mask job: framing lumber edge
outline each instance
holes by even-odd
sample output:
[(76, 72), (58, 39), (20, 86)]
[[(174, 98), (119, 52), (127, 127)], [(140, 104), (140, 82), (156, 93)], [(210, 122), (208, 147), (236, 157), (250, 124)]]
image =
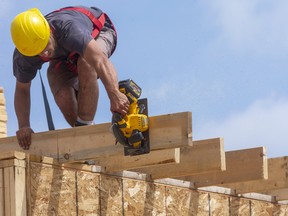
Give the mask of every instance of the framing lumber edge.
[(269, 191), (265, 191), (264, 193), (266, 193), (268, 195), (275, 196), (276, 200), (279, 201), (288, 201), (288, 188), (283, 188), (285, 189), (277, 189)]
[(132, 169), (137, 172), (146, 173), (150, 175), (152, 179), (173, 178), (195, 174), (207, 173), (211, 172), (222, 171), (226, 169), (225, 155), (224, 148), (224, 143), (223, 138), (214, 138), (210, 139), (193, 141), (193, 146), (180, 147), (180, 163), (172, 164), (163, 166), (159, 166), (155, 169), (148, 167), (149, 168)]
[(230, 151), (226, 152), (226, 171), (221, 171), (208, 173), (198, 174), (177, 178), (182, 180), (195, 182), (194, 183), (197, 188), (201, 187), (214, 186), (219, 186), (224, 185), (228, 183), (242, 182), (256, 180), (268, 179), (268, 169), (266, 151), (266, 147), (256, 147), (256, 148), (236, 150), (237, 151)]
[(288, 188), (288, 156), (283, 156), (285, 157), (269, 158), (268, 161), (268, 171), (269, 175), (267, 180), (263, 180), (247, 181), (239, 183), (233, 183), (223, 184), (223, 187), (226, 187), (235, 189), (238, 194), (252, 193), (253, 192), (266, 194), (270, 191)]
[[(25, 153), (42, 156), (52, 157), (58, 159), (60, 163), (66, 163), (80, 161), (118, 155), (123, 155), (124, 150), (121, 145), (115, 145), (115, 139), (111, 131), (110, 132), (111, 123), (103, 123), (103, 124), (58, 130), (32, 134), (32, 144), (29, 150), (24, 151)], [(152, 151), (171, 148), (177, 148), (187, 146), (192, 146), (192, 112), (181, 112), (179, 113), (175, 113), (149, 117), (150, 149)], [(23, 151), (17, 143), (17, 138), (15, 137), (0, 138), (0, 148), (2, 152), (15, 151)]]

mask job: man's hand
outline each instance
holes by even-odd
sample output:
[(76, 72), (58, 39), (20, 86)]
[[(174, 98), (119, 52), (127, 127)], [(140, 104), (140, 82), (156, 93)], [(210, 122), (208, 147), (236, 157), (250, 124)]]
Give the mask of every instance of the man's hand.
[(116, 95), (114, 93), (112, 97), (110, 95), (110, 99), (111, 109), (110, 107), (111, 112), (115, 112), (119, 113), (123, 116), (125, 116), (127, 114), (129, 107), (130, 104), (128, 99), (127, 96), (119, 91), (118, 92)]
[(28, 150), (31, 144), (31, 134), (35, 132), (29, 127), (22, 127), (24, 128), (20, 128), (16, 133), (16, 134), (18, 141), (19, 145), (25, 150)]

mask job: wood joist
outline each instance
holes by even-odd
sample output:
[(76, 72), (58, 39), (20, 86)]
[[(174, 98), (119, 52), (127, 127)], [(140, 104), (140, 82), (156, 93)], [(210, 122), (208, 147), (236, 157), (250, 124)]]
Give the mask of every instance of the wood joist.
[[(146, 155), (138, 156), (124, 156), (123, 147), (119, 144), (115, 146), (115, 139), (110, 131), (110, 123), (101, 124), (97, 125), (38, 133), (33, 134), (31, 147), (25, 153), (39, 158), (40, 163), (50, 158), (56, 165), (64, 167), (78, 167), (83, 168), (83, 161), (92, 160), (95, 162), (95, 166), (86, 166), (104, 173), (111, 175), (116, 175), (126, 170), (136, 173), (144, 174), (146, 180), (153, 181), (162, 181), (168, 178), (172, 178), (181, 182), (187, 182), (195, 188), (200, 188), (212, 186), (220, 186), (226, 188), (232, 189), (235, 193), (240, 195), (254, 192), (266, 194), (275, 197), (277, 201), (286, 199), (285, 193), (280, 192), (288, 189), (288, 179), (287, 157), (275, 158), (271, 158), (267, 159), (266, 153), (266, 149), (263, 147), (224, 152), (224, 142), (223, 138), (216, 138), (192, 141), (192, 116), (191, 112), (178, 113), (149, 117), (150, 125), (151, 153)], [(23, 151), (18, 145), (15, 137), (0, 138), (0, 148), (1, 152), (12, 152)], [(16, 163), (15, 159), (11, 159), (9, 163)]]
[[(96, 125), (65, 129), (32, 134), (32, 145), (27, 153), (57, 158), (61, 163), (65, 163), (107, 157), (118, 156), (123, 155), (123, 147), (119, 144), (115, 146), (115, 139), (110, 130), (111, 124), (109, 123), (105, 123)], [(154, 151), (164, 149), (175, 148), (192, 145), (192, 116), (191, 112), (184, 112), (180, 113), (163, 115), (149, 118), (150, 126), (150, 145), (151, 151)], [(1, 151), (21, 151), (22, 149), (18, 146), (16, 137), (10, 137), (6, 138), (0, 139), (0, 147)]]

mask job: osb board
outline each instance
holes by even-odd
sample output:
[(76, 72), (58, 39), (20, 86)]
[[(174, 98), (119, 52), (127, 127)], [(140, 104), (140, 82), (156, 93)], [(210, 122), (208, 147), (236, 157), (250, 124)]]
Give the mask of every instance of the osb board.
[(30, 191), (31, 213), (33, 215), (76, 215), (75, 196), (76, 198), (75, 177), (75, 172), (69, 170), (59, 169), (52, 168), (51, 166), (43, 165), (35, 163), (31, 163), (30, 166), (31, 177), (30, 180)]
[(165, 215), (165, 187), (155, 184), (147, 182), (124, 179), (123, 182), (124, 209), (125, 215)]
[[(196, 190), (188, 188), (166, 184), (133, 179), (83, 171), (76, 169), (59, 167), (30, 161), (27, 171), (28, 179), (27, 191), (29, 204), (28, 208), (29, 214), (34, 216), (43, 215), (117, 215), (188, 215), (236, 215), (288, 215), (288, 205), (274, 205), (271, 203), (243, 198), (234, 197), (222, 194)], [(0, 181), (0, 196), (1, 194), (1, 179)]]
[(209, 215), (208, 194), (206, 193), (193, 190), (186, 188), (177, 188), (149, 182), (130, 179), (122, 178), (124, 179), (101, 175), (100, 191), (101, 207), (101, 215), (151, 215)]
[(100, 198), (99, 200), (100, 194), (99, 186), (100, 182), (100, 177), (98, 174), (85, 172), (77, 172), (77, 180), (76, 178), (77, 186), (77, 195), (78, 211), (78, 215), (99, 215), (100, 209)]
[(229, 216), (229, 209), (230, 211), (229, 204), (229, 196), (218, 194), (210, 193), (212, 194), (209, 194), (210, 207), (211, 215), (224, 216)]
[(255, 215), (259, 215), (268, 216), (272, 215), (273, 211), (273, 204), (265, 202), (261, 202), (256, 200), (255, 201), (251, 201), (251, 211), (253, 216), (253, 214)]
[(83, 215), (99, 215), (100, 208), (99, 197), (99, 175), (95, 173), (91, 173), (77, 170), (56, 168), (49, 165), (32, 162), (30, 164), (30, 202), (31, 210), (30, 208), (31, 215), (37, 216), (44, 215)]
[(100, 178), (100, 195), (101, 211), (101, 215), (109, 215), (118, 216), (123, 215), (122, 194), (122, 182), (121, 178), (117, 178), (109, 176), (101, 175)]
[(278, 216), (287, 216), (288, 214), (288, 205), (276, 205), (278, 204), (274, 205), (273, 210), (273, 215)]
[(230, 205), (230, 215), (233, 216), (245, 216), (250, 215), (250, 201), (247, 199), (236, 197), (230, 197), (230, 201), (229, 199)]
[(167, 187), (166, 190), (166, 201), (167, 215), (193, 215), (206, 216), (210, 215), (209, 212), (209, 206), (208, 193), (201, 192), (192, 190), (191, 189), (181, 188)]
[(251, 200), (251, 216), (259, 216), (257, 215), (266, 216), (277, 215), (277, 216), (281, 215), (286, 216), (288, 213), (288, 208), (286, 205), (286, 209), (283, 205), (283, 207), (281, 207), (277, 205), (273, 205), (272, 203), (255, 200)]

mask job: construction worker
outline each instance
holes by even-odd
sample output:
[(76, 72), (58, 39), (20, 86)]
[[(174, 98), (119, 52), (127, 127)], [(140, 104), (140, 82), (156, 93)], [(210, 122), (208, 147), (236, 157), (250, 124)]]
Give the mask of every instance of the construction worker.
[(72, 126), (89, 125), (93, 123), (94, 117), (96, 112), (99, 94), (99, 90), (97, 80), (99, 78), (103, 84), (110, 100), (110, 108), (112, 112), (117, 112), (122, 115), (126, 115), (129, 107), (129, 102), (126, 96), (119, 91), (117, 74), (109, 58), (112, 54), (116, 46), (116, 32), (112, 23), (108, 16), (98, 8), (92, 7), (76, 6), (78, 7), (71, 7), (63, 8), (43, 16), (39, 10), (35, 8), (28, 10), (17, 15), (13, 20), (11, 24), (11, 36), (16, 48), (13, 57), (13, 72), (16, 79), (16, 84), (14, 100), (15, 111), (17, 116), (19, 129), (16, 133), (19, 144), (23, 149), (29, 149), (31, 142), (31, 135), (33, 131), (30, 125), (30, 92), (31, 82), (45, 62), (49, 62), (47, 73), (50, 88), (56, 103), (63, 114), (67, 122)]

